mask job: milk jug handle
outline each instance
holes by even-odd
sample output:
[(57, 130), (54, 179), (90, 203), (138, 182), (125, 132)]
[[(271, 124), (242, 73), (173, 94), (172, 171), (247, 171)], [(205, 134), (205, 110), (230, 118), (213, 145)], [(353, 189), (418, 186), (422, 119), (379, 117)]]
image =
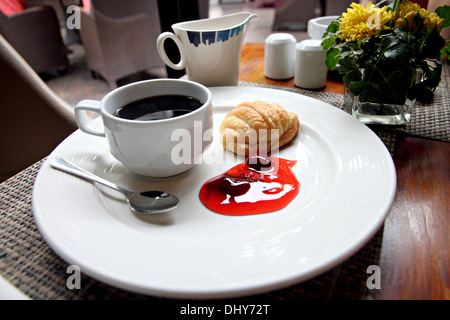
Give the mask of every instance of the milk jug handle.
[[(160, 34), (157, 40), (157, 48), (158, 52), (162, 59), (167, 65), (173, 69), (177, 70), (181, 70), (185, 68), (186, 66), (186, 60), (183, 45), (179, 39), (176, 35), (170, 32), (165, 32)], [(180, 53), (180, 61), (176, 64), (173, 63), (167, 55), (164, 48), (164, 43), (167, 38), (168, 40), (168, 38), (172, 39), (175, 43), (177, 46)]]

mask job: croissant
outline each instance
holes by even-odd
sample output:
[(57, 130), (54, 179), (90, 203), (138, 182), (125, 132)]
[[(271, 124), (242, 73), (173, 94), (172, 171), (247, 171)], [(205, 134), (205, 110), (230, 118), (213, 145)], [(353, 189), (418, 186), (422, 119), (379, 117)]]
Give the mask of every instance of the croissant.
[(239, 155), (243, 155), (267, 153), (288, 144), (298, 134), (300, 123), (297, 114), (293, 112), (288, 112), (278, 104), (274, 103), (270, 104), (263, 101), (255, 101), (253, 102), (244, 102), (238, 105), (226, 115), (219, 128), (221, 137), (221, 142), (225, 148)]

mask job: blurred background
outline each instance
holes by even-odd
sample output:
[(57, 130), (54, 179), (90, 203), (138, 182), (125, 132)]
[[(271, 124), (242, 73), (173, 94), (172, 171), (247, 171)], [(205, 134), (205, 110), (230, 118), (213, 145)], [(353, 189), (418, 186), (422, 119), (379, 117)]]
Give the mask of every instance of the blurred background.
[[(216, 17), (237, 12), (246, 11), (259, 14), (259, 18), (252, 22), (243, 42), (256, 43), (263, 43), (267, 36), (275, 32), (287, 32), (293, 34), (298, 41), (309, 38), (306, 32), (307, 21), (312, 18), (325, 15), (334, 15), (342, 13), (352, 1), (344, 0), (167, 0), (129, 0), (125, 1), (103, 0), (0, 0), (0, 32), (24, 58), (55, 93), (72, 106), (84, 99), (100, 100), (105, 94), (115, 87), (139, 80), (163, 77), (181, 77), (185, 72), (172, 70), (166, 67), (156, 52), (155, 43), (157, 35), (164, 31), (171, 31), (170, 27), (173, 23), (203, 18)], [(81, 29), (68, 29), (67, 24), (74, 24), (75, 14), (73, 5), (80, 8)], [(175, 62), (177, 58), (177, 48), (168, 48), (172, 53)], [(42, 52), (49, 47), (54, 48), (53, 52)], [(141, 51), (148, 51), (147, 57), (142, 57)], [(150, 22), (145, 20), (144, 15), (148, 15)], [(42, 7), (50, 8), (46, 12)], [(43, 64), (38, 62), (48, 60)], [(59, 30), (55, 31), (55, 24)]]

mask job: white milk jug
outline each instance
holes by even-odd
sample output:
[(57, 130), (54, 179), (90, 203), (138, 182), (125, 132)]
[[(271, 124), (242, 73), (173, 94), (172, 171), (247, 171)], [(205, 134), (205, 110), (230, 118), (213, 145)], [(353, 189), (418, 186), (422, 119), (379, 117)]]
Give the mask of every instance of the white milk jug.
[[(169, 32), (165, 32), (160, 35), (157, 40), (157, 49), (163, 61), (170, 67), (176, 70), (181, 70), (186, 68), (187, 75), (189, 80), (201, 83), (206, 86), (236, 86), (238, 83), (241, 46), (249, 24), (257, 15), (252, 13), (242, 12), (221, 17), (183, 22), (172, 25), (173, 33)], [(164, 49), (164, 41), (169, 38), (172, 39), (176, 44), (180, 52), (181, 57), (179, 62), (175, 64), (168, 57)]]

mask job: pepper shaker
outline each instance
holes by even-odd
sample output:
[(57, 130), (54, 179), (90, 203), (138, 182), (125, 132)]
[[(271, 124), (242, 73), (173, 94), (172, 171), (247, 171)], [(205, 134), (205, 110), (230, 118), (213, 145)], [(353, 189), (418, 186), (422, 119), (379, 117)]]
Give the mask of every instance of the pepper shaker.
[(321, 40), (304, 40), (296, 44), (296, 52), (295, 69), (294, 84), (299, 87), (307, 89), (318, 89), (324, 87), (326, 84), (328, 69), (325, 62), (326, 58), (326, 51), (321, 46)]
[(274, 33), (267, 37), (265, 41), (265, 76), (272, 79), (279, 80), (292, 78), (294, 76), (295, 58), (295, 52), (296, 40), (293, 35), (286, 33)]

